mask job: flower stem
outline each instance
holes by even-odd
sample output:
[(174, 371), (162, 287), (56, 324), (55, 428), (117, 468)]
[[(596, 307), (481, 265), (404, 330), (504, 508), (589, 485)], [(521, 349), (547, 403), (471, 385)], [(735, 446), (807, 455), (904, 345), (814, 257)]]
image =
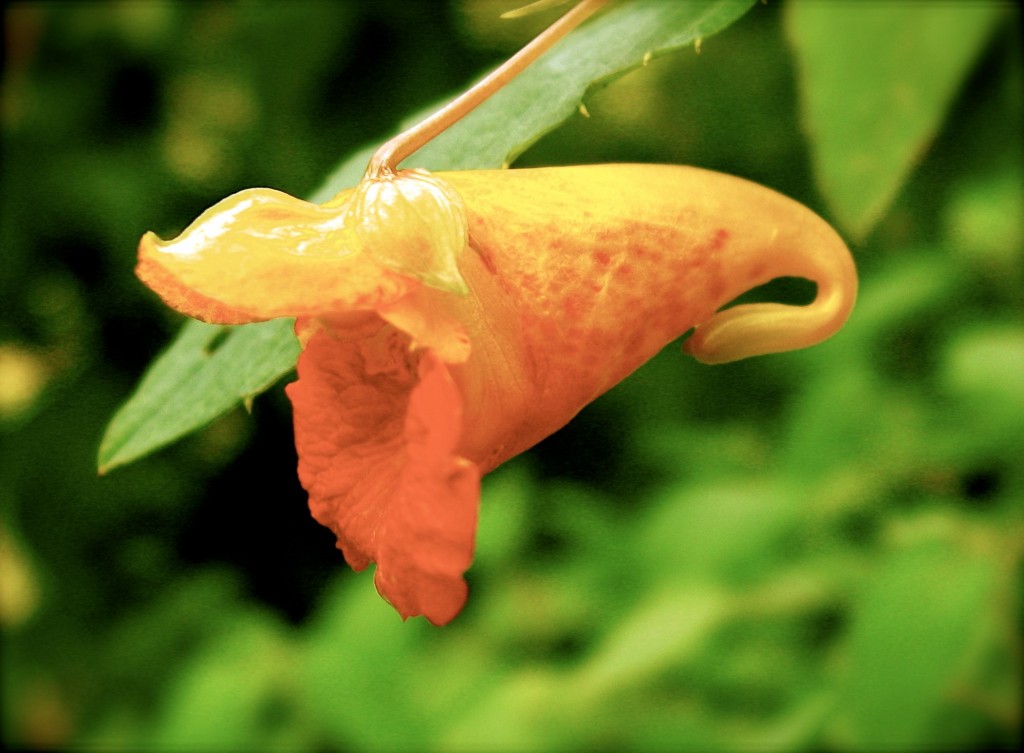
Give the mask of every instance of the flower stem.
[(439, 135), (498, 91), (569, 32), (602, 7), (608, 0), (582, 0), (579, 4), (565, 14), (490, 74), (450, 103), (411, 128), (394, 137), (382, 145), (371, 158), (364, 177), (375, 178), (394, 173), (399, 163)]

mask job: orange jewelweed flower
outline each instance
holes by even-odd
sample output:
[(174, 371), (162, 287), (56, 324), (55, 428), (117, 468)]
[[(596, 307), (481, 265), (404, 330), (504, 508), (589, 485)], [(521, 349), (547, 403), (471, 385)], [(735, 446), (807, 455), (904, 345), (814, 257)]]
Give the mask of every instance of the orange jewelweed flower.
[[(374, 561), (376, 588), (406, 618), (417, 614), (442, 625), (458, 614), (468, 596), (463, 574), (472, 561), (481, 476), (565, 425), (579, 410), (636, 369), (672, 339), (695, 327), (684, 349), (703, 362), (716, 363), (812, 345), (834, 334), (850, 313), (856, 293), (856, 272), (847, 248), (831, 227), (807, 208), (775, 192), (742, 179), (690, 167), (654, 165), (598, 165), (592, 166), (440, 173), (408, 170), (374, 177), (318, 206), (266, 188), (242, 191), (213, 206), (172, 242), (147, 233), (140, 245), (137, 275), (175, 309), (208, 322), (235, 324), (294, 315), (303, 350), (297, 365), (298, 380), (286, 388), (293, 405), (299, 474), (315, 518), (333, 530), (347, 562), (358, 571)], [(717, 311), (746, 290), (780, 276), (806, 277), (819, 285), (816, 300), (809, 305), (751, 304)]]

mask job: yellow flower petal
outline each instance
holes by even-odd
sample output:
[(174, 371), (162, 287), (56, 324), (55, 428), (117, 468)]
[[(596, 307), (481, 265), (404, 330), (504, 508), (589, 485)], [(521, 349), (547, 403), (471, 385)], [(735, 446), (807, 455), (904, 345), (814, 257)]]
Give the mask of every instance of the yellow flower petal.
[(413, 279), (387, 271), (360, 250), (359, 241), (346, 229), (344, 208), (318, 206), (271, 189), (248, 189), (226, 198), (206, 211), (179, 236), (167, 242), (148, 232), (140, 242), (137, 275), (175, 309), (208, 322), (232, 324), (353, 309), (368, 309), (398, 299), (417, 285)]

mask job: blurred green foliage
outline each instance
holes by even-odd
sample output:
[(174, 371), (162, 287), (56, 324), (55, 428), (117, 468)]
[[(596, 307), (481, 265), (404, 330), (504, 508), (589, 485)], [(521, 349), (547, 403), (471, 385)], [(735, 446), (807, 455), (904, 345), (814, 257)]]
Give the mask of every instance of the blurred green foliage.
[[(569, 427), (486, 478), (470, 605), (447, 629), (400, 620), (363, 575), (347, 571), (329, 533), (310, 519), (296, 477), (288, 408), (277, 389), (174, 447), (99, 480), (93, 462), (104, 423), (180, 324), (131, 275), (135, 240), (148, 228), (169, 235), (226, 192), (256, 184), (308, 195), (341, 156), (390, 134), (406, 116), (456, 91), (530, 37), (551, 15), (497, 25), (498, 2), (394, 2), (19, 3), (5, 6), (0, 252), (0, 596), (3, 743), (8, 747), (176, 750), (871, 750), (1016, 748), (1020, 745), (1021, 570), (1024, 487), (1024, 258), (1020, 17), (1014, 6), (998, 6), (936, 116), (904, 170), (909, 176), (870, 234), (816, 170), (820, 145), (804, 112), (807, 62), (793, 36), (816, 14), (827, 18), (799, 34), (805, 42), (836, 27), (822, 4), (812, 14), (786, 3), (760, 5), (701, 48), (659, 59), (587, 100), (590, 118), (575, 117), (522, 156), (517, 165), (634, 160), (690, 163), (737, 173), (782, 190), (864, 237), (852, 246), (862, 274), (862, 294), (848, 327), (818, 348), (710, 369), (687, 361), (674, 345), (585, 411)], [(874, 102), (875, 85), (838, 43), (831, 64), (852, 101)], [(870, 148), (881, 128), (852, 134)], [(772, 295), (802, 295), (782, 284)]]

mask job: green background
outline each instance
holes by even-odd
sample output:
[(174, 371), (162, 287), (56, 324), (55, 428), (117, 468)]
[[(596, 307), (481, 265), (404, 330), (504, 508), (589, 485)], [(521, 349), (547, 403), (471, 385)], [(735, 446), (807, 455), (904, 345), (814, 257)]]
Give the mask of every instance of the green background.
[[(515, 50), (553, 16), (497, 21), (514, 2), (154, 2), (22, 3), (5, 6), (0, 229), (0, 587), (3, 743), (15, 747), (174, 750), (834, 750), (1012, 748), (1020, 743), (1021, 564), (1024, 547), (1024, 257), (1020, 17), (1011, 4), (930, 4), (758, 3), (734, 25), (693, 48), (662, 57), (585, 98), (590, 117), (575, 116), (522, 155), (515, 166), (622, 161), (689, 163), (739, 174), (787, 193), (825, 215), (848, 238), (862, 276), (861, 299), (846, 329), (819, 348), (712, 368), (685, 359), (675, 343), (554, 436), (485, 479), (470, 605), (446, 629), (400, 619), (374, 592), (370, 575), (348, 572), (330, 534), (310, 518), (297, 480), (288, 406), (279, 387), (166, 450), (98, 478), (95, 458), (104, 427), (182, 323), (132, 277), (136, 241), (148, 229), (169, 237), (222, 195), (256, 184), (308, 196), (343, 156), (389, 136), (407, 116), (451, 95)], [(785, 280), (753, 295), (806, 300), (807, 286)]]

